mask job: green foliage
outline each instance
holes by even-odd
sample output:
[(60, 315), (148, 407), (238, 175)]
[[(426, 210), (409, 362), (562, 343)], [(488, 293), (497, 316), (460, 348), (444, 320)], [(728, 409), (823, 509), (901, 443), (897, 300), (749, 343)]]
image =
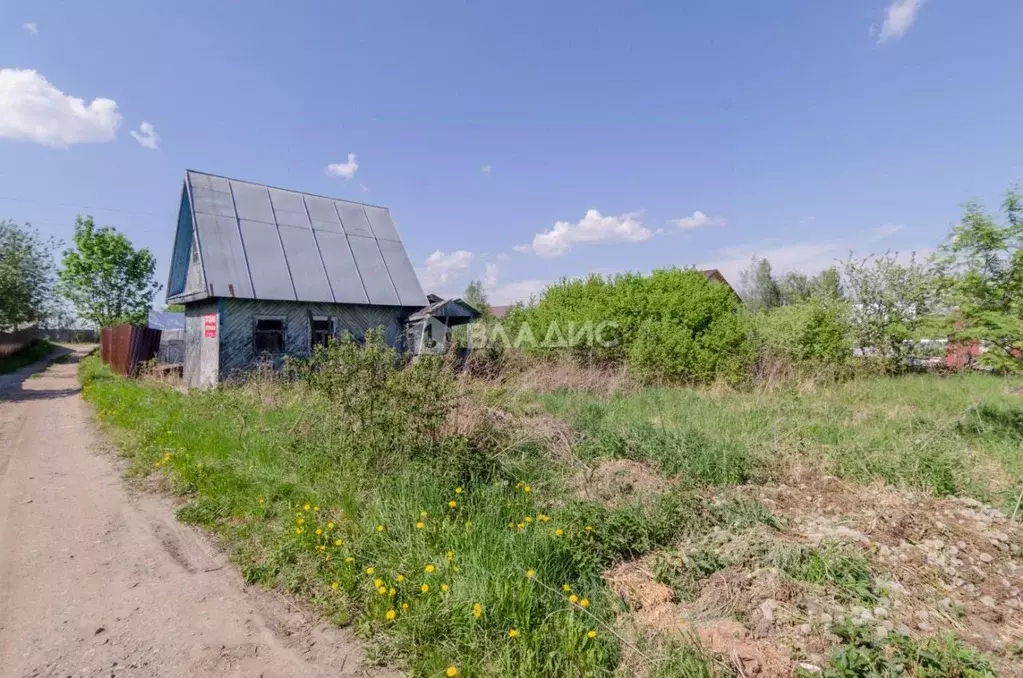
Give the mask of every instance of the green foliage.
[[(595, 275), (583, 280), (564, 280), (548, 288), (544, 296), (536, 305), (510, 310), (504, 325), (508, 338), (533, 337), (537, 344), (523, 343), (522, 348), (530, 353), (544, 355), (567, 351), (588, 359), (625, 361), (640, 375), (651, 380), (705, 382), (720, 378), (737, 383), (744, 378), (753, 360), (753, 347), (747, 327), (737, 313), (738, 301), (726, 286), (707, 281), (702, 273), (690, 270), (666, 269), (655, 271), (649, 276), (626, 274), (604, 277)], [(573, 342), (571, 338), (587, 325), (593, 328), (596, 341)], [(563, 337), (570, 346), (552, 345)]]
[(463, 300), (467, 302), (481, 314), (483, 320), (489, 319), (491, 312), (491, 308), (485, 288), (481, 280), (471, 280), (467, 286), (463, 295)]
[(53, 279), (53, 253), (57, 245), (55, 240), (42, 238), (29, 224), (20, 225), (8, 220), (0, 220), (0, 331), (14, 330), (21, 325), (38, 321), (44, 318), (50, 301)]
[(782, 304), (782, 292), (777, 281), (773, 278), (771, 263), (765, 258), (758, 258), (754, 256), (747, 268), (740, 273), (740, 288), (743, 299), (750, 310), (769, 310)]
[(804, 302), (784, 306), (754, 315), (752, 321), (757, 337), (761, 355), (784, 358), (805, 371), (818, 373), (823, 369), (833, 372), (848, 364), (851, 357), (851, 337), (853, 330), (849, 321), (849, 306), (841, 301), (827, 301), (814, 297)]
[(976, 203), (967, 203), (965, 216), (952, 230), (935, 261), (946, 303), (953, 311), (950, 332), (953, 338), (964, 341), (981, 340), (991, 349), (981, 355), (980, 362), (1001, 370), (1017, 372), (1023, 370), (1023, 198), (1015, 191), (1009, 191), (1002, 205), (1006, 224), (1000, 225)]
[(934, 638), (918, 641), (900, 633), (889, 633), (886, 638), (880, 639), (867, 627), (844, 623), (832, 628), (843, 644), (833, 650), (822, 674), (827, 678), (872, 678), (876, 676), (916, 676), (922, 678), (995, 678), (995, 669), (989, 658), (961, 645), (951, 636), (941, 639)]
[(91, 218), (78, 216), (76, 220), (73, 240), (75, 248), (64, 250), (57, 291), (74, 305), (79, 317), (102, 327), (124, 323), (138, 324), (146, 322), (153, 297), (160, 288), (154, 277), (156, 261), (148, 249), (135, 250), (128, 238), (109, 226), (97, 228)]
[(897, 253), (887, 252), (882, 255), (847, 260), (844, 269), (845, 282), (852, 311), (853, 343), (864, 356), (876, 360), (885, 370), (894, 371), (903, 368), (905, 358), (912, 346), (910, 342), (917, 327), (927, 319), (936, 302), (934, 296), (935, 278), (912, 254), (907, 264), (899, 263)]

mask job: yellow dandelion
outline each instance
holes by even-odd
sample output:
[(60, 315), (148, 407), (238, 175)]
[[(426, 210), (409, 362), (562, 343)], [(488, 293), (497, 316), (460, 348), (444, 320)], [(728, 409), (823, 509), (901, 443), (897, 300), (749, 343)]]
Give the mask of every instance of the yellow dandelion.
[(405, 578), (402, 574), (401, 574), (400, 573), (395, 576), (395, 580), (399, 583), (403, 582)]
[(330, 530), (334, 529), (335, 525), (335, 523), (333, 522), (328, 522), (327, 527), (328, 530)]
[(409, 609), (409, 605), (406, 601), (405, 603), (402, 603), (401, 608), (403, 610), (407, 610)]
[(315, 533), (317, 536), (322, 535), (323, 531), (321, 528), (317, 528), (315, 531)]
[(564, 532), (565, 531), (561, 528), (557, 528), (554, 532), (555, 536), (559, 537), (563, 536)]
[(371, 566), (366, 568), (365, 573), (368, 575), (372, 576), (375, 572), (375, 568)]
[(448, 503), (448, 507), (451, 508), (455, 508), (457, 504), (456, 501), (452, 500), (449, 500)]
[(425, 593), (429, 591), (429, 585), (425, 583), (420, 586), (420, 592)]
[(520, 531), (525, 529), (525, 524), (523, 523), (519, 523), (518, 522), (517, 527)]
[(344, 562), (349, 564), (354, 562), (354, 558), (350, 556), (344, 559)]
[(424, 520), (428, 517), (428, 513), (425, 511), (421, 511), (420, 514), (420, 518)]
[(331, 587), (333, 590), (337, 590), (339, 587), (339, 583), (336, 581), (335, 581), (331, 583)]
[(384, 529), (384, 525), (379, 525), (376, 527), (376, 531), (379, 532), (383, 532), (385, 528)]
[(590, 602), (585, 598), (584, 598), (579, 601), (580, 606), (584, 608), (588, 608), (590, 604)]
[(386, 595), (387, 591), (387, 587), (383, 586), (379, 586), (377, 590), (379, 595)]
[(446, 592), (449, 590), (449, 586), (446, 584), (442, 584), (440, 588), (441, 588), (442, 592)]
[(460, 570), (458, 565), (452, 565), (452, 571), (456, 573), (458, 573)]
[(295, 529), (295, 533), (298, 534), (302, 534), (302, 528), (300, 527), (296, 527)]
[(259, 504), (263, 504), (264, 502), (264, 498), (261, 496), (257, 498), (257, 500)]
[(574, 604), (578, 601), (578, 597), (574, 594), (573, 594), (569, 596), (568, 601), (573, 604)]
[(435, 568), (436, 567), (432, 564), (427, 564), (424, 568), (425, 573), (430, 573), (434, 572)]
[(306, 504), (303, 506), (303, 510), (305, 511), (309, 511), (311, 507), (310, 508), (310, 504)]
[(447, 554), (447, 560), (451, 562), (454, 558), (454, 551), (448, 551)]
[(563, 587), (562, 586), (564, 592), (571, 592), (571, 586), (567, 584), (564, 584)]
[(391, 609), (387, 611), (385, 616), (388, 621), (393, 621), (396, 617), (397, 612), (393, 609)]
[(388, 591), (389, 598), (390, 597), (394, 597), (396, 594), (396, 590), (394, 587), (390, 587)]
[(449, 666), (446, 671), (446, 677), (452, 678), (458, 675), (458, 668), (455, 666)]
[(425, 524), (421, 521), (420, 521), (415, 524), (416, 529), (423, 529), (425, 526)]
[(455, 494), (460, 494), (463, 492), (463, 488), (461, 487), (456, 487), (455, 490)]
[(374, 586), (379, 587), (383, 585), (384, 583), (382, 579), (378, 578), (374, 580)]
[(320, 510), (318, 506), (314, 506), (313, 509), (314, 512), (318, 512)]
[(334, 541), (334, 545), (338, 547), (342, 546), (343, 545), (343, 541), (341, 539), (337, 539)]
[(297, 524), (301, 525), (305, 522), (303, 518), (300, 517), (296, 520)]
[(530, 516), (528, 516), (524, 519), (526, 523), (530, 523), (533, 522), (533, 518)]
[(477, 619), (481, 617), (482, 613), (482, 606), (478, 603), (474, 603), (473, 608), (473, 616)]
[(591, 532), (593, 528), (591, 527), (593, 526), (585, 526), (585, 528), (584, 528), (586, 532)]
[(320, 545), (316, 548), (320, 551), (324, 551), (326, 550), (326, 546), (324, 545)]
[(519, 637), (520, 633), (516, 628), (513, 628), (508, 631), (508, 637), (513, 639)]
[(523, 491), (526, 493), (530, 493), (532, 489), (530, 485), (526, 485), (523, 487)]
[(531, 569), (528, 569), (526, 573), (526, 577), (531, 579), (535, 578), (536, 574), (535, 570)]
[(589, 639), (593, 639), (597, 637), (597, 631), (595, 630), (591, 630), (587, 632), (587, 636)]

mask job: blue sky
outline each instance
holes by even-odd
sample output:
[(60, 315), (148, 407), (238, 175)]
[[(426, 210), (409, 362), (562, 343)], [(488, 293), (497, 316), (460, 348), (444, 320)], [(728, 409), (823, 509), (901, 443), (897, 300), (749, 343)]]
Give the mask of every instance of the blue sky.
[(755, 253), (768, 256), (778, 269), (817, 270), (850, 251), (933, 249), (971, 197), (995, 207), (1005, 189), (1023, 176), (1020, 70), (1023, 4), (1013, 0), (947, 0), (611, 2), (149, 2), (98, 2), (5, 2), (0, 20), (0, 216), (33, 223), (45, 233), (69, 239), (75, 213), (90, 213), (154, 252), (164, 282), (185, 168), (389, 206), (428, 291), (457, 294), (471, 277), (486, 277), (494, 302), (505, 304), (563, 276), (692, 265), (721, 267), (730, 278)]

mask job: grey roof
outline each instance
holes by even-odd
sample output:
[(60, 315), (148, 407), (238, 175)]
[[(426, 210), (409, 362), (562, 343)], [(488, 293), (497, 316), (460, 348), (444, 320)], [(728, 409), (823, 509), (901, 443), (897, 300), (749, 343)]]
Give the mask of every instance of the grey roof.
[[(427, 306), (413, 313), (408, 317), (408, 321), (418, 321), (429, 317), (444, 318), (449, 320), (449, 324), (463, 324), (477, 319), (482, 315), (472, 305), (459, 298), (448, 300), (438, 298), (433, 295), (429, 296), (438, 299)], [(453, 319), (458, 322), (450, 323)]]
[[(204, 278), (204, 290), (169, 297), (169, 301), (231, 296), (257, 299), (310, 301), (414, 307), (426, 306), (427, 300), (388, 209), (231, 179), (188, 170), (184, 182), (188, 200), (182, 204), (182, 210), (190, 210)], [(187, 262), (176, 258), (171, 266), (187, 266)]]

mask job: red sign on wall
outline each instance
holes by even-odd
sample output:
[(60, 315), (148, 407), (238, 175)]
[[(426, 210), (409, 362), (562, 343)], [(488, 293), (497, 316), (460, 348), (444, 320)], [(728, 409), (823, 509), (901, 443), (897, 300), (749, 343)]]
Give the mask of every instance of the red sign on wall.
[(204, 322), (204, 336), (208, 338), (215, 338), (217, 335), (217, 321), (218, 317), (217, 314), (208, 314), (203, 316)]

